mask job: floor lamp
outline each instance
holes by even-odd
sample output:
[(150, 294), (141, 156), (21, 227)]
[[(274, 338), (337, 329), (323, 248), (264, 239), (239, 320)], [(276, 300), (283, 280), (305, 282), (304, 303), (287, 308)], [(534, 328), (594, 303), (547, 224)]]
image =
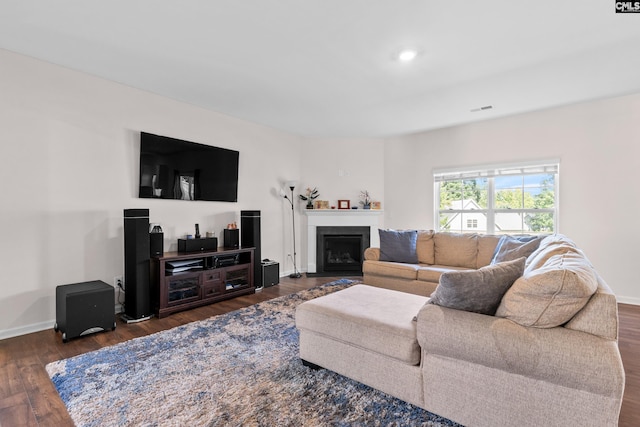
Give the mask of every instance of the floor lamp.
[(291, 205), (292, 214), (293, 248), (293, 254), (294, 272), (288, 276), (291, 278), (300, 278), (301, 276), (300, 272), (297, 270), (296, 255), (296, 249), (295, 226), (295, 216), (293, 200), (294, 200), (293, 193), (296, 183), (297, 182), (291, 181), (286, 184), (290, 189), (291, 193), (290, 199), (282, 188), (280, 192), (281, 196), (288, 200)]

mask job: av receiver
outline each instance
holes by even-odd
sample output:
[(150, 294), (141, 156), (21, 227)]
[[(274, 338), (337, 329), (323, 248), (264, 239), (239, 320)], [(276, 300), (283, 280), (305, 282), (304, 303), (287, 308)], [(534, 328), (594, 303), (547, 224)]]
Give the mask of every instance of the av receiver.
[(213, 256), (206, 259), (208, 262), (206, 267), (212, 269), (234, 265), (239, 263), (239, 254), (226, 254), (228, 255), (220, 254), (222, 255)]

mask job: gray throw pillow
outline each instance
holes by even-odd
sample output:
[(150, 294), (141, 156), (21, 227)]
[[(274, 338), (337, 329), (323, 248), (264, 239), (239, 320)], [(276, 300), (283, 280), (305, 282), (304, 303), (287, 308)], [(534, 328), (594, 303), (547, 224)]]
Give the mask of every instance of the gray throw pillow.
[(380, 261), (387, 261), (417, 264), (418, 260), (416, 248), (418, 231), (414, 230), (399, 231), (393, 230), (385, 230), (379, 229), (380, 245)]
[(504, 235), (499, 241), (490, 264), (496, 264), (501, 262), (514, 260), (524, 256), (526, 258), (530, 255), (539, 247), (540, 243), (544, 236), (525, 236), (519, 237)]
[(477, 270), (469, 270), (446, 272), (441, 275), (439, 284), (430, 299), (429, 303), (455, 309), (490, 315), (494, 315), (504, 295), (515, 281), (523, 274), (526, 258), (522, 257), (516, 260), (504, 262), (483, 267)]

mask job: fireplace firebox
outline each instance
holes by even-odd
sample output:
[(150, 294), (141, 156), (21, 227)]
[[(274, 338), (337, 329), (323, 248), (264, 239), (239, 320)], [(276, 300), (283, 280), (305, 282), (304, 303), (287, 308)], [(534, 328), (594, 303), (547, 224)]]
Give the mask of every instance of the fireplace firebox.
[(343, 274), (358, 275), (362, 274), (362, 265), (364, 258), (364, 251), (370, 244), (370, 227), (352, 226), (321, 226), (316, 228), (316, 274), (332, 275)]

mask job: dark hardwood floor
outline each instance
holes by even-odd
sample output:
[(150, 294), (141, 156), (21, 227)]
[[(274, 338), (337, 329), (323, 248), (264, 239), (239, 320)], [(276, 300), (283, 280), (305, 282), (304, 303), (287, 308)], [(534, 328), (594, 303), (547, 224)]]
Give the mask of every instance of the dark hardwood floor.
[[(61, 336), (52, 329), (0, 341), (0, 427), (27, 426), (74, 426), (44, 367), (50, 362), (87, 352), (134, 338), (146, 335), (241, 308), (259, 302), (305, 289), (336, 279), (332, 277), (308, 277), (297, 279), (282, 278), (279, 285), (265, 289), (258, 293), (171, 315), (165, 318), (130, 324), (122, 323), (119, 319), (116, 331), (99, 333), (62, 343)], [(619, 304), (620, 332), (619, 345), (626, 373), (626, 388), (619, 422), (620, 426), (640, 426), (640, 306)]]

